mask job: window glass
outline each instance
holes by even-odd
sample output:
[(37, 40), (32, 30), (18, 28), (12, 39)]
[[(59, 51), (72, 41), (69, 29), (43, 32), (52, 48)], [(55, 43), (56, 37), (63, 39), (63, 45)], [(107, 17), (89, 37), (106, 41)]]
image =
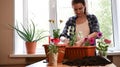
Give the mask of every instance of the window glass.
[(100, 25), (100, 29), (104, 36), (106, 38), (110, 39), (112, 41), (111, 46), (115, 46), (113, 44), (113, 32), (112, 19), (112, 13), (111, 9), (112, 11), (111, 6), (111, 0), (88, 0), (88, 13), (93, 14), (95, 14), (96, 15)]
[[(74, 16), (74, 13), (72, 8), (71, 3), (72, 0), (57, 0), (57, 17), (58, 23), (59, 25), (58, 25), (61, 30), (61, 33), (63, 29), (67, 20), (70, 18), (68, 17)], [(63, 23), (60, 24), (59, 21), (59, 20), (63, 20)]]
[[(28, 0), (28, 20), (31, 20), (32, 19), (36, 26), (37, 27), (37, 31), (47, 31), (43, 34), (45, 35), (48, 35), (49, 33), (49, 20), (48, 22), (49, 18), (49, 0), (41, 0), (43, 1), (39, 0)], [(44, 44), (48, 43), (48, 38), (47, 37), (45, 38), (44, 39), (39, 41), (38, 43), (37, 41), (37, 53), (42, 53), (44, 49), (42, 46)]]
[[(29, 20), (27, 21), (31, 22), (31, 20), (33, 21), (36, 27), (37, 31), (44, 31), (42, 30), (46, 31), (48, 31), (43, 34), (44, 35), (48, 35), (49, 33), (49, 21), (48, 23), (49, 17), (49, 0), (41, 0), (43, 1), (39, 0), (15, 0), (15, 21), (16, 23), (14, 24), (24, 23), (25, 26), (26, 24), (28, 23), (23, 21)], [(16, 32), (15, 33), (15, 54), (22, 54), (26, 53), (26, 50), (24, 41), (18, 36)], [(44, 49), (42, 45), (45, 44), (49, 43), (48, 42), (48, 38), (47, 37), (45, 38), (44, 39), (39, 41), (38, 43), (37, 41), (37, 46), (36, 53), (44, 53)]]

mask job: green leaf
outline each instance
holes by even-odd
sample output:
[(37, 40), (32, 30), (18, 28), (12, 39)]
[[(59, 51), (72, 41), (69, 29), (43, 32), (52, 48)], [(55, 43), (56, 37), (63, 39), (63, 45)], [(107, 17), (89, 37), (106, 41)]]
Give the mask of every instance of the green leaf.
[[(37, 41), (36, 42), (48, 36), (42, 36), (42, 33), (46, 31), (41, 32), (38, 34), (36, 34), (36, 31), (34, 30), (36, 30), (34, 22), (31, 20), (32, 24), (27, 27), (24, 27), (23, 23), (22, 25), (21, 23), (22, 30), (19, 29), (18, 25), (14, 26), (10, 25), (13, 29), (15, 29), (17, 33), (23, 40), (31, 42), (33, 41)], [(39, 37), (35, 38), (35, 35)]]
[(54, 38), (59, 38), (60, 34), (60, 29), (53, 29), (53, 34)]
[(35, 35), (35, 29), (36, 29), (33, 21), (31, 19), (32, 25), (33, 23), (33, 28), (32, 37), (31, 38), (33, 39)]
[(48, 46), (48, 54), (51, 53), (55, 53), (55, 55), (58, 51), (58, 47), (55, 45), (52, 44)]

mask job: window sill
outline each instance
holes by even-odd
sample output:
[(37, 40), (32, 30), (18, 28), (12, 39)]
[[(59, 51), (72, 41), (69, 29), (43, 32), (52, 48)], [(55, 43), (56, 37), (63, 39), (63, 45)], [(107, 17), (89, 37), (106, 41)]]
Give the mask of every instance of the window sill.
[[(21, 58), (34, 57), (46, 57), (46, 55), (44, 54), (10, 54), (9, 57), (17, 58), (15, 57)], [(109, 50), (108, 52), (108, 56), (120, 55), (120, 51), (118, 50), (119, 51), (113, 50)]]
[[(20, 54), (14, 55), (16, 54), (11, 54), (8, 56), (13, 57), (18, 57), (22, 58), (33, 57), (46, 57), (46, 55), (44, 54), (28, 54), (30, 55), (26, 54)], [(116, 51), (112, 52), (108, 52), (108, 54), (109, 56), (120, 55), (120, 51)]]
[(46, 57), (46, 55), (44, 54), (16, 54), (18, 55), (14, 54), (10, 54), (9, 56), (14, 58), (18, 57), (16, 58), (22, 58), (35, 57)]
[(120, 51), (108, 51), (108, 56), (111, 55), (109, 56), (120, 55)]

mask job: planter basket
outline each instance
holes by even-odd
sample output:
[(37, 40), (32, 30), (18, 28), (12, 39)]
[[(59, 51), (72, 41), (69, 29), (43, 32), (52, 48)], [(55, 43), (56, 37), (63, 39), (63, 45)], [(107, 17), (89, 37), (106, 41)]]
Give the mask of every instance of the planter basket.
[(95, 48), (97, 47), (93, 46), (84, 46), (82, 47), (66, 47), (65, 54), (65, 59), (72, 60), (78, 59), (82, 59), (83, 57), (90, 56), (95, 56), (95, 51), (96, 49)]
[[(65, 52), (65, 46), (58, 46), (58, 52), (59, 50), (58, 55), (58, 57), (57, 62), (60, 63), (63, 61)], [(49, 61), (48, 58), (48, 53), (47, 55), (48, 51), (48, 46), (50, 45), (46, 44), (48, 45), (43, 45), (44, 47), (47, 59), (47, 61)]]

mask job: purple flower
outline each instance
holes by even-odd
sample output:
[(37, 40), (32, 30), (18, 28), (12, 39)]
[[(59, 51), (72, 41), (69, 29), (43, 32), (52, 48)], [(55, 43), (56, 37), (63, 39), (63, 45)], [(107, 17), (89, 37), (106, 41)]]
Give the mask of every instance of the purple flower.
[(100, 38), (102, 37), (102, 33), (100, 32), (98, 32), (97, 37)]

